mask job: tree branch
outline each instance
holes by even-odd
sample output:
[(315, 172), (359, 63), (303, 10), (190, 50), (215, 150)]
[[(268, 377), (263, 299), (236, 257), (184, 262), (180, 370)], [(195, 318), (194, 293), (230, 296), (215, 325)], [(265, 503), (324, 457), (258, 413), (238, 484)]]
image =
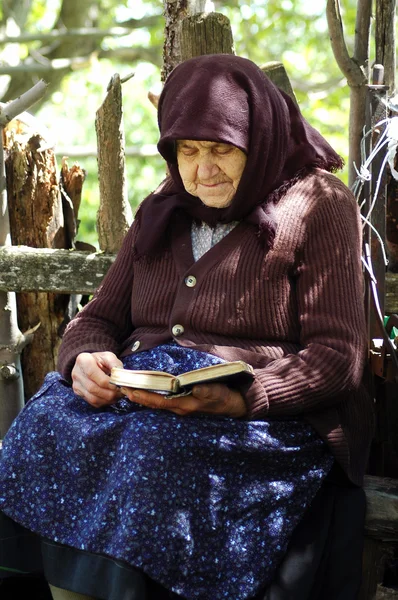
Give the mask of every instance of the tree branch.
[(109, 59), (130, 63), (141, 60), (149, 62), (159, 67), (161, 66), (162, 58), (162, 51), (161, 46), (152, 46), (148, 48), (140, 47), (124, 47), (106, 50), (101, 50), (98, 54), (98, 59)]
[(359, 0), (357, 4), (356, 22), (355, 31), (355, 39), (354, 60), (365, 69), (366, 74), (368, 75), (368, 65), (370, 42), (370, 29), (372, 5), (372, 0)]
[(98, 38), (102, 39), (108, 37), (120, 37), (128, 35), (135, 29), (140, 28), (148, 28), (154, 26), (161, 18), (156, 16), (156, 21), (151, 17), (138, 20), (134, 20), (135, 24), (128, 27), (117, 26), (106, 30), (97, 28), (79, 28), (64, 30), (55, 29), (45, 33), (27, 33), (16, 36), (12, 36), (0, 35), (0, 45), (12, 43), (23, 44), (36, 41), (44, 42), (53, 41), (61, 41), (72, 38), (82, 37), (88, 39), (94, 39)]
[(71, 70), (76, 70), (79, 68), (85, 68), (90, 65), (91, 57), (75, 57), (70, 59), (63, 58), (46, 61), (46, 63), (42, 64), (31, 62), (21, 63), (14, 66), (6, 65), (8, 66), (0, 66), (0, 75), (19, 73), (46, 73), (54, 71)]
[(332, 49), (337, 63), (343, 74), (346, 78), (347, 82), (350, 87), (359, 87), (367, 83), (367, 77), (357, 62), (350, 57), (345, 43), (340, 9), (339, 0), (327, 0), (326, 13)]
[(318, 93), (325, 92), (325, 94), (329, 92), (329, 90), (334, 90), (338, 87), (346, 86), (346, 80), (342, 77), (336, 77), (320, 82), (313, 83), (309, 80), (301, 79), (295, 79), (290, 77), (291, 84), (295, 92), (299, 92), (307, 94), (312, 93)]
[(31, 8), (31, 4), (32, 0), (8, 0), (3, 3), (3, 16), (2, 23), (5, 23), (8, 19), (12, 19), (21, 30), (25, 26), (28, 14)]
[(8, 123), (19, 114), (22, 113), (39, 101), (46, 93), (47, 85), (45, 81), (41, 80), (32, 88), (23, 94), (18, 98), (10, 102), (6, 105), (0, 108), (0, 126), (2, 127)]
[(20, 73), (41, 74), (62, 71), (68, 72), (89, 67), (94, 57), (101, 59), (114, 59), (123, 62), (131, 63), (140, 60), (144, 60), (160, 66), (161, 58), (161, 47), (141, 48), (128, 47), (126, 48), (119, 48), (101, 51), (97, 55), (94, 51), (90, 56), (85, 56), (69, 58), (58, 58), (51, 60), (47, 60), (43, 63), (31, 62), (25, 62), (14, 66), (6, 65), (0, 66), (0, 75)]

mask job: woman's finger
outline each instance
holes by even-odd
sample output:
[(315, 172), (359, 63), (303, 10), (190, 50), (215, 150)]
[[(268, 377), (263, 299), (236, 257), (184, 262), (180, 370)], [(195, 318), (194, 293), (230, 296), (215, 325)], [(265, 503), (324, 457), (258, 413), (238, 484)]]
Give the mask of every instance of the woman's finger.
[(200, 412), (230, 416), (238, 418), (243, 417), (247, 411), (245, 402), (242, 395), (236, 390), (232, 390), (225, 385), (217, 384), (195, 386), (190, 395), (176, 398), (172, 398), (144, 390), (134, 390), (127, 388), (122, 388), (123, 393), (131, 400), (152, 409), (167, 410), (183, 416)]
[(80, 353), (76, 359), (75, 365), (72, 371), (72, 387), (74, 392), (93, 406), (97, 408), (101, 406), (113, 403), (123, 395), (118, 388), (110, 383), (108, 372), (112, 366), (118, 366), (122, 363), (114, 354), (106, 352), (102, 353)]

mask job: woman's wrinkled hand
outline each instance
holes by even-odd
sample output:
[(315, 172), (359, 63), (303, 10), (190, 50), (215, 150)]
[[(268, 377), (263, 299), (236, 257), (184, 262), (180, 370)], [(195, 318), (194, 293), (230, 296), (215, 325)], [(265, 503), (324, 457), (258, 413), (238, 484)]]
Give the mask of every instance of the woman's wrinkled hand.
[(72, 373), (72, 386), (74, 393), (80, 396), (91, 405), (96, 408), (115, 403), (123, 394), (116, 386), (110, 383), (109, 378), (111, 368), (116, 367), (123, 367), (122, 363), (113, 352), (102, 352), (86, 353), (78, 354)]
[(152, 409), (168, 410), (182, 416), (187, 416), (197, 413), (205, 413), (236, 418), (241, 418), (245, 416), (247, 412), (246, 403), (240, 391), (234, 390), (223, 384), (213, 383), (215, 384), (204, 384), (194, 386), (191, 394), (187, 396), (172, 398), (168, 398), (162, 395), (144, 390), (140, 390), (128, 388), (122, 388), (123, 393), (132, 401)]

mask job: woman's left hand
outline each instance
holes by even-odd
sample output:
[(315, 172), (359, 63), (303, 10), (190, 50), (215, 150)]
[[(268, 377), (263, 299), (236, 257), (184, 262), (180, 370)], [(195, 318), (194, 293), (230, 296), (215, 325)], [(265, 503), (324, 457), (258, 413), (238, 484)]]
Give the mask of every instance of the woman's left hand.
[(222, 384), (216, 383), (212, 384), (195, 385), (190, 395), (176, 398), (168, 398), (162, 395), (144, 390), (140, 390), (128, 388), (122, 388), (123, 393), (132, 401), (152, 409), (168, 410), (182, 416), (188, 416), (195, 413), (207, 413), (217, 415), (222, 415), (235, 418), (240, 418), (245, 416), (247, 412), (245, 400), (240, 392)]

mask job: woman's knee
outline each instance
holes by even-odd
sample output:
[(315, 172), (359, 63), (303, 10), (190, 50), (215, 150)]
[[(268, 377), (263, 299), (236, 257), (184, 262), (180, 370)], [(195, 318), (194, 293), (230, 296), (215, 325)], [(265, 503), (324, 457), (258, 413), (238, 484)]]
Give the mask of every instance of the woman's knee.
[(97, 600), (91, 596), (56, 587), (50, 584), (49, 585), (50, 589), (53, 599), (54, 600)]

